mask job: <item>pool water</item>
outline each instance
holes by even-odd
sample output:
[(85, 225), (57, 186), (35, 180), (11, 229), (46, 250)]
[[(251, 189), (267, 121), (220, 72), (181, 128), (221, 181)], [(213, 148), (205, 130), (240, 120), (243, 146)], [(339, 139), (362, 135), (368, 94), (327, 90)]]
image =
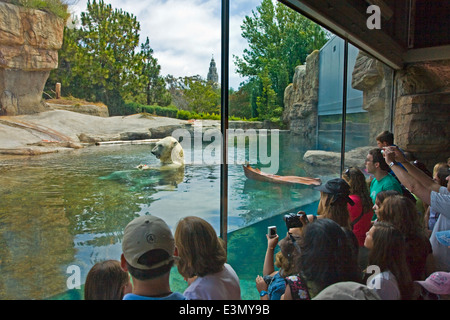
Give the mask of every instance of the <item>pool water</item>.
[[(150, 214), (163, 218), (173, 230), (180, 218), (189, 215), (199, 216), (210, 222), (219, 234), (220, 208), (220, 165), (186, 164), (184, 172), (141, 171), (134, 169), (140, 163), (158, 165), (159, 161), (151, 154), (149, 145), (121, 145), (117, 146), (96, 146), (67, 152), (30, 157), (0, 158), (0, 193), (1, 197), (0, 216), (0, 299), (82, 299), (82, 290), (70, 287), (78, 283), (82, 285), (89, 270), (97, 262), (107, 259), (119, 259), (121, 252), (121, 240), (126, 224), (139, 215)], [(228, 260), (240, 276), (243, 299), (259, 299), (254, 281), (257, 275), (261, 274), (267, 242), (265, 236), (268, 225), (277, 225), (279, 234), (284, 235), (286, 231), (281, 214), (293, 208), (304, 207), (309, 214), (316, 210), (319, 193), (310, 186), (285, 186), (249, 180), (245, 177), (241, 164), (229, 163), (228, 238)], [(306, 175), (301, 160), (307, 147), (299, 138), (286, 134), (279, 134), (279, 175)], [(182, 292), (187, 285), (173, 267), (171, 281), (172, 290)], [(79, 270), (80, 279), (72, 283), (71, 279), (73, 267)]]

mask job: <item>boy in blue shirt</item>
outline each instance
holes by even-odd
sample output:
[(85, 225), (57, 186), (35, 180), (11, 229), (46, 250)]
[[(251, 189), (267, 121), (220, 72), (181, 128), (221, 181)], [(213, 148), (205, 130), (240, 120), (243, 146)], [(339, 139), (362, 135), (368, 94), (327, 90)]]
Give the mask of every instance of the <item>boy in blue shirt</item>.
[(180, 293), (171, 291), (169, 282), (170, 272), (175, 260), (175, 245), (173, 236), (171, 230), (163, 220), (154, 216), (149, 215), (145, 215), (135, 219), (128, 224), (125, 229), (122, 245), (121, 265), (123, 270), (128, 271), (132, 277), (133, 287), (133, 291), (123, 297), (123, 300), (185, 300), (185, 297)]

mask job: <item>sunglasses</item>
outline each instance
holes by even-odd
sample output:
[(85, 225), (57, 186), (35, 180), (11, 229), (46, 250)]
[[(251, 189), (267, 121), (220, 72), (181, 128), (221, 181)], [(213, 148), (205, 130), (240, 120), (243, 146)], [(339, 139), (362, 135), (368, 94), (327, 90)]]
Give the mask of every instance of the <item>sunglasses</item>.
[(349, 179), (350, 177), (350, 170), (354, 167), (350, 167), (348, 168), (344, 171), (344, 175), (346, 175)]

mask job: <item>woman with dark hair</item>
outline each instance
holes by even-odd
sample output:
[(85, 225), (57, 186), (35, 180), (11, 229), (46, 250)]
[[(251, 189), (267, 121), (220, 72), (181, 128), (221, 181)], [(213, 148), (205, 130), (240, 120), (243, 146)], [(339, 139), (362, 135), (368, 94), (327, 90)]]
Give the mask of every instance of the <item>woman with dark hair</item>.
[(120, 262), (115, 260), (106, 260), (95, 264), (90, 270), (87, 276), (84, 289), (84, 300), (122, 300), (124, 295), (131, 292), (132, 287), (128, 273), (122, 270)]
[(222, 239), (218, 237), (213, 227), (206, 221), (198, 217), (190, 216), (182, 219), (178, 222), (174, 236), (176, 249), (175, 253), (179, 258), (177, 265), (179, 273), (187, 280), (189, 287), (185, 290), (184, 295), (188, 300), (240, 300), (241, 298), (239, 278), (234, 270), (230, 265), (226, 263), (227, 257), (227, 253)]
[(420, 216), (414, 203), (409, 199), (400, 195), (395, 195), (384, 200), (379, 211), (378, 221), (389, 222), (400, 231), (405, 238), (406, 244), (406, 257), (407, 263), (410, 269), (412, 280), (423, 280), (435, 270), (434, 259), (432, 253), (431, 243), (426, 235)]
[[(350, 221), (350, 217), (347, 204), (354, 205), (353, 200), (349, 197), (350, 193), (350, 187), (344, 179), (336, 178), (328, 181), (324, 184), (313, 189), (320, 191), (321, 195), (317, 211), (317, 218), (327, 218), (332, 220), (339, 224), (340, 226), (351, 229)], [(313, 215), (308, 215), (308, 219), (312, 222)]]
[(411, 279), (411, 275), (406, 260), (406, 244), (402, 233), (390, 223), (382, 222), (377, 222), (368, 232), (365, 242), (365, 246), (370, 250), (369, 257), (369, 265), (378, 267), (380, 272), (369, 278), (367, 285), (370, 288), (375, 290), (382, 300), (406, 300), (411, 299), (413, 291), (413, 283)]
[(376, 216), (378, 217), (380, 207), (385, 199), (391, 196), (397, 195), (401, 195), (398, 191), (394, 190), (383, 190), (385, 191), (380, 191), (376, 196), (375, 203), (372, 208)]
[[(361, 275), (355, 254), (354, 242), (350, 240), (341, 227), (334, 220), (323, 218), (305, 226), (303, 232), (299, 245), (300, 251), (298, 255), (298, 264), (300, 268), (298, 275), (298, 279), (307, 292), (302, 292), (303, 300), (308, 300), (312, 298), (329, 285), (344, 281), (361, 282)], [(291, 297), (290, 289), (287, 285), (284, 300)]]
[(358, 258), (361, 268), (364, 269), (367, 264), (367, 250), (364, 246), (365, 237), (372, 225), (371, 221), (373, 216), (373, 205), (372, 200), (370, 197), (365, 177), (361, 170), (355, 167), (351, 167), (344, 171), (342, 178), (350, 185), (350, 193), (349, 197), (353, 200), (354, 205), (347, 204), (347, 206), (350, 216), (352, 230), (358, 241), (359, 249)]

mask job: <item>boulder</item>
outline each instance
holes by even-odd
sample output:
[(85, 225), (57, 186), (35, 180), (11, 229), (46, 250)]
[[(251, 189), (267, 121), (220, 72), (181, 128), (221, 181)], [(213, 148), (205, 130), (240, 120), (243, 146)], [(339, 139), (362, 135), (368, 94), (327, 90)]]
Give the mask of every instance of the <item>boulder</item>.
[[(341, 161), (341, 156), (340, 152), (333, 152), (321, 150), (309, 150), (305, 152), (303, 157), (304, 161), (309, 165), (315, 168), (320, 167), (320, 171), (322, 174), (339, 172), (340, 165)], [(352, 166), (362, 169), (365, 167), (365, 160), (367, 155), (370, 150), (378, 146), (366, 146), (364, 147), (359, 147), (345, 153), (345, 166), (348, 167)], [(311, 170), (308, 171), (317, 172), (317, 170)]]
[(58, 99), (51, 99), (52, 102), (46, 101), (46, 105), (51, 109), (64, 110), (90, 115), (102, 117), (109, 117), (109, 111), (107, 106), (102, 104), (103, 105), (95, 104), (97, 105), (91, 104), (81, 104), (77, 102), (70, 103), (66, 103), (66, 100), (61, 100), (61, 103), (58, 103)]
[(64, 20), (44, 11), (30, 9), (0, 1), (0, 115), (10, 115), (31, 114), (47, 110), (48, 108), (42, 100), (43, 89), (48, 78), (50, 71), (58, 67), (58, 51), (62, 46), (64, 26)]

